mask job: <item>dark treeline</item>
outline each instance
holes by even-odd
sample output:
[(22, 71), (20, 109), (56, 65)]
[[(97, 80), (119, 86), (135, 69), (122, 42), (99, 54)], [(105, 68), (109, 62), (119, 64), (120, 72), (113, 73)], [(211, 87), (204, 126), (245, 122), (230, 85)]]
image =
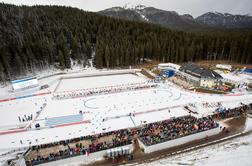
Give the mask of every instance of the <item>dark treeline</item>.
[(121, 20), (111, 18), (69, 7), (45, 6), (33, 6), (33, 7), (8, 5), (0, 3), (0, 81), (7, 80), (19, 75), (32, 72), (36, 69), (43, 69), (56, 64), (63, 69), (71, 67), (71, 59), (83, 65), (91, 58), (92, 50), (96, 51), (95, 61), (96, 67), (100, 68), (105, 67), (111, 68), (123, 66), (134, 65), (142, 63), (144, 59), (150, 59), (165, 62), (178, 62), (205, 60), (227, 60), (242, 63), (252, 63), (252, 31), (248, 30), (244, 31), (238, 31), (200, 32), (194, 33), (174, 31), (151, 24)]

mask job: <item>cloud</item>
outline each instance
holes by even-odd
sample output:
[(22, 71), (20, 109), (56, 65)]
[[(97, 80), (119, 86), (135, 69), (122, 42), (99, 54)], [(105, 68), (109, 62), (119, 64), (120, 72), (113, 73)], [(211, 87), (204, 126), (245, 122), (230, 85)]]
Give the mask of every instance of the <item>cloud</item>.
[(245, 14), (252, 13), (252, 0), (70, 0), (14, 0), (1, 0), (5, 3), (20, 5), (34, 5), (38, 4), (43, 5), (57, 5), (70, 6), (80, 8), (84, 10), (91, 11), (97, 11), (116, 6), (123, 6), (130, 3), (134, 5), (141, 4), (154, 7), (161, 9), (172, 11), (176, 11), (181, 14), (185, 14), (187, 13), (191, 14), (195, 17), (207, 12), (212, 11), (216, 11), (225, 13), (225, 12), (233, 14)]

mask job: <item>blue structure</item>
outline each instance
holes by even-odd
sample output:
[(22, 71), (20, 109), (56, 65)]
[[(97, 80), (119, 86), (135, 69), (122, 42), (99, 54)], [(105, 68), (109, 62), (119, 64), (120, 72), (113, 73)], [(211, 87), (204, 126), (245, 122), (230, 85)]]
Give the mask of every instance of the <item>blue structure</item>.
[(243, 72), (245, 73), (252, 74), (252, 69), (245, 69)]
[(163, 77), (169, 78), (173, 76), (174, 76), (175, 72), (174, 70), (169, 69), (167, 70), (162, 73)]
[(76, 115), (71, 115), (63, 116), (48, 118), (46, 121), (46, 126), (53, 127), (60, 125), (72, 123), (77, 123), (83, 121), (83, 115), (79, 114), (74, 114)]
[(31, 80), (36, 79), (36, 77), (26, 77), (28, 78), (18, 79), (20, 80), (14, 80), (10, 82), (13, 84), (23, 82), (25, 82)]

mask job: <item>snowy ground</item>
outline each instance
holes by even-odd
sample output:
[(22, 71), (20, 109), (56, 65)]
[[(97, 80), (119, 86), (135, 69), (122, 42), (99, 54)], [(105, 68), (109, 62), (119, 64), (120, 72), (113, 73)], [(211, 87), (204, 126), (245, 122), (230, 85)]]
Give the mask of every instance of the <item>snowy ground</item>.
[[(18, 121), (18, 116), (28, 115), (33, 114), (34, 117), (37, 111), (42, 110), (36, 121), (32, 123), (32, 129), (25, 132), (0, 135), (0, 144), (2, 149), (14, 147), (22, 147), (67, 139), (81, 136), (127, 128), (138, 126), (144, 123), (150, 123), (167, 119), (174, 117), (184, 116), (190, 114), (182, 106), (192, 103), (196, 104), (195, 109), (199, 112), (198, 117), (204, 116), (212, 113), (216, 108), (216, 102), (222, 102), (224, 107), (236, 107), (240, 105), (240, 102), (246, 103), (252, 100), (252, 95), (231, 96), (199, 94), (182, 90), (171, 84), (161, 83), (157, 88), (148, 89), (103, 95), (61, 100), (53, 99), (52, 94), (16, 100), (0, 103), (1, 112), (6, 116), (0, 116), (0, 129), (5, 130), (9, 127), (13, 128), (22, 124)], [(140, 77), (128, 74), (124, 75), (116, 75), (103, 77), (102, 79), (98, 79), (83, 78), (77, 81), (74, 79), (67, 79), (68, 83), (60, 88), (66, 88), (70, 85), (76, 85), (79, 89), (78, 85), (89, 85), (88, 87), (96, 88), (104, 83), (108, 82), (114, 85), (123, 83), (132, 83), (148, 81), (147, 78)], [(45, 127), (47, 117), (48, 118), (79, 114), (79, 110), (83, 112), (83, 120), (91, 123), (78, 124), (73, 126), (69, 126), (56, 128), (47, 128), (39, 130), (34, 129), (35, 123), (40, 123), (41, 127)], [(202, 103), (210, 103), (208, 108), (205, 108)], [(41, 109), (44, 104), (46, 104), (45, 108)], [(131, 112), (132, 116), (128, 116)]]
[(22, 119), (24, 116), (25, 115), (29, 115), (29, 117), (32, 113), (33, 117), (34, 117), (37, 111), (39, 111), (41, 106), (46, 102), (46, 97), (33, 97), (29, 98), (21, 100), (16, 100), (9, 102), (4, 103), (0, 103), (0, 114), (5, 116), (0, 116), (0, 130), (6, 128), (13, 128), (11, 127), (12, 125), (14, 129), (15, 127), (15, 125), (22, 125), (20, 126), (27, 124), (27, 122), (24, 122), (20, 123), (18, 117), (19, 115)]
[[(83, 68), (83, 65), (79, 65), (75, 64), (77, 65), (72, 65), (72, 68), (63, 70), (57, 69), (55, 67), (51, 67), (47, 69), (42, 70), (44, 71), (39, 70), (33, 71), (35, 72), (31, 75), (37, 76), (37, 78), (39, 79), (39, 83), (40, 87), (42, 85), (48, 84), (50, 85), (56, 83), (54, 82), (60, 78), (60, 76), (67, 74), (82, 73), (88, 72), (89, 73), (97, 71), (95, 68)], [(12, 91), (12, 87), (10, 83), (8, 83), (5, 85), (0, 84), (0, 99), (2, 98), (18, 96), (27, 94), (35, 92), (39, 91), (38, 90), (38, 88), (29, 89), (21, 92), (14, 92)]]
[[(216, 103), (220, 102), (224, 107), (231, 108), (239, 106), (241, 102), (248, 103), (252, 101), (252, 94), (218, 95), (202, 94), (186, 91), (170, 83), (159, 83), (157, 88), (147, 89), (102, 95), (93, 96), (70, 99), (58, 100), (53, 98), (53, 93), (54, 90), (58, 83), (60, 76), (56, 75), (41, 80), (42, 85), (46, 83), (50, 84), (50, 88), (46, 90), (52, 92), (51, 94), (40, 96), (24, 98), (0, 103), (0, 114), (5, 116), (0, 116), (0, 133), (7, 130), (27, 125), (31, 123), (32, 129), (24, 132), (5, 134), (0, 135), (0, 150), (12, 148), (28, 147), (33, 145), (74, 138), (76, 137), (110, 131), (138, 126), (144, 123), (150, 123), (167, 119), (174, 117), (184, 116), (189, 114), (183, 107), (184, 105), (193, 104), (193, 108), (198, 112), (198, 117), (204, 116), (212, 113), (217, 108)], [(107, 86), (115, 86), (123, 84), (140, 83), (149, 81), (142, 75), (138, 73), (136, 75), (128, 74), (91, 77), (76, 79), (63, 79), (59, 85), (58, 90), (76, 90), (92, 88), (97, 88)], [(83, 112), (83, 121), (91, 122), (62, 127), (49, 128), (45, 125), (47, 118), (79, 114), (79, 110)], [(41, 111), (35, 122), (20, 123), (18, 117), (31, 114), (35, 117), (38, 111)], [(35, 130), (34, 125), (40, 122), (42, 130)], [(80, 73), (70, 73), (66, 75), (77, 77)], [(207, 108), (203, 104), (207, 102), (210, 104)], [(86, 73), (97, 73), (97, 71), (90, 71)], [(37, 94), (44, 91), (36, 91)], [(45, 103), (46, 107), (42, 108)]]
[(121, 75), (117, 75), (116, 77), (112, 75), (95, 77), (79, 78), (66, 79), (62, 79), (57, 89), (57, 92), (65, 91), (69, 91), (79, 89), (88, 89), (102, 87), (112, 86), (119, 85), (123, 85), (131, 83), (135, 83), (144, 82), (147, 80), (144, 78), (139, 77), (132, 74), (123, 74)]
[(214, 70), (218, 73), (225, 79), (235, 83), (246, 83), (248, 84), (252, 82), (252, 76), (250, 74), (240, 73), (228, 72), (230, 73), (224, 73), (223, 71), (219, 70)]
[[(252, 164), (252, 160), (251, 156), (252, 150), (252, 133), (249, 133), (251, 134), (245, 136), (236, 138), (225, 142), (213, 145), (200, 149), (192, 151), (178, 155), (162, 159), (149, 163), (140, 164), (139, 166), (161, 166), (166, 165), (173, 166), (186, 165), (203, 166), (201, 165), (208, 166), (244, 166), (248, 166)], [(252, 130), (252, 119), (248, 118), (246, 123), (247, 127), (246, 131), (247, 130)]]

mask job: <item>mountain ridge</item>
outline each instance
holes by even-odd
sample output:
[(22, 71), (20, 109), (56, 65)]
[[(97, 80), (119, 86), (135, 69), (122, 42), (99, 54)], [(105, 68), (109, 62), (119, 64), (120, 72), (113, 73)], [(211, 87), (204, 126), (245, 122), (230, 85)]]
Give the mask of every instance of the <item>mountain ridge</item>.
[(194, 19), (197, 20), (199, 22), (201, 22), (210, 26), (217, 26), (227, 28), (251, 28), (252, 26), (252, 16), (247, 15), (249, 14), (243, 15), (235, 15), (228, 13), (212, 12), (208, 12)]
[(220, 28), (228, 29), (237, 28), (252, 28), (252, 16), (248, 14), (244, 15), (234, 15), (229, 13), (213, 12), (208, 12), (194, 18), (191, 14), (183, 14), (181, 15), (175, 11), (167, 11), (162, 9), (158, 9), (153, 7), (147, 7), (143, 5), (138, 5), (134, 7), (135, 6), (127, 7), (129, 6), (119, 7), (114, 7), (99, 11), (98, 14), (116, 18), (129, 20), (134, 21), (142, 21), (157, 24), (171, 29), (180, 30), (197, 29)]

